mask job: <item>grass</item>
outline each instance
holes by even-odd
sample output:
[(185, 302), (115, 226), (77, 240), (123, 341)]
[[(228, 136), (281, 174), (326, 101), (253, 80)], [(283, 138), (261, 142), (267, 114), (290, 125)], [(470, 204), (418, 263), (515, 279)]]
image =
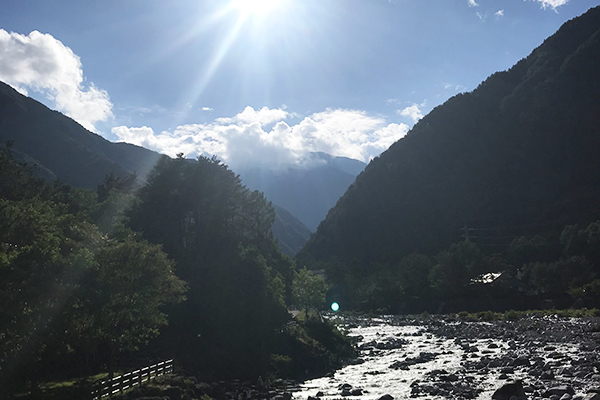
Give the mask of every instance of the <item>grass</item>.
[(40, 388), (44, 390), (52, 390), (68, 388), (72, 388), (77, 384), (83, 382), (93, 384), (103, 380), (108, 377), (108, 373), (100, 373), (95, 375), (82, 378), (75, 378), (67, 380), (61, 381), (55, 381), (47, 382), (40, 384)]

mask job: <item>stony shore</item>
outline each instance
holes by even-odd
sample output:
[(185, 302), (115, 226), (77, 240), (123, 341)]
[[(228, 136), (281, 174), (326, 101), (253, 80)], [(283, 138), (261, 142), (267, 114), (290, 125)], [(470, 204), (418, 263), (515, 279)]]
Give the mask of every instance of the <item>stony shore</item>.
[[(410, 317), (400, 315), (378, 318), (346, 317), (345, 324), (350, 328), (374, 326), (398, 326), (417, 327), (410, 335), (381, 336), (376, 340), (367, 341), (361, 336), (355, 337), (360, 356), (354, 363), (358, 365), (379, 359), (385, 354), (395, 354), (395, 361), (377, 369), (365, 369), (362, 375), (395, 374), (413, 371), (422, 372), (418, 379), (405, 382), (408, 397), (417, 398), (479, 399), (490, 398), (501, 400), (545, 399), (556, 400), (600, 400), (600, 318), (568, 318), (532, 316), (518, 321), (468, 322), (446, 316)], [(397, 400), (399, 396), (374, 394), (356, 382), (345, 382), (326, 391), (306, 389), (292, 381), (276, 380), (267, 389), (254, 383), (237, 381), (208, 383), (199, 382), (193, 377), (172, 376), (163, 378), (154, 385), (137, 389), (117, 399), (184, 400), (213, 398), (218, 400), (273, 399), (279, 400), (329, 398)], [(415, 352), (401, 351), (418, 341), (420, 350)], [(330, 386), (344, 378), (343, 371), (338, 379), (329, 378)]]
[[(349, 326), (361, 326), (371, 324), (418, 326), (422, 329), (414, 335), (426, 335), (422, 350), (417, 356), (407, 357), (392, 364), (388, 368), (408, 370), (427, 363), (439, 357), (451, 354), (460, 359), (460, 366), (452, 369), (438, 368), (429, 370), (423, 378), (408, 382), (411, 388), (410, 397), (467, 399), (484, 398), (505, 399), (600, 400), (600, 318), (562, 318), (554, 316), (532, 316), (515, 321), (465, 322), (453, 316), (436, 316), (422, 317), (391, 316), (380, 319), (369, 320), (358, 318), (349, 322)], [(389, 338), (373, 343), (365, 343), (358, 337), (358, 346), (363, 355), (375, 355), (374, 351), (383, 351), (400, 347), (411, 338)], [(450, 339), (457, 346), (451, 349), (444, 340)]]

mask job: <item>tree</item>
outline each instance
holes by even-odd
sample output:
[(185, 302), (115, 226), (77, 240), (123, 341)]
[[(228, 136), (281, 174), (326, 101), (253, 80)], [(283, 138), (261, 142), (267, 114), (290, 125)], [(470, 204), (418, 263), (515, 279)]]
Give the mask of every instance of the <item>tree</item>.
[(131, 228), (140, 232), (148, 241), (162, 245), (167, 254), (177, 263), (176, 273), (189, 284), (188, 300), (180, 306), (172, 309), (173, 322), (168, 329), (172, 350), (189, 371), (217, 376), (251, 376), (268, 367), (268, 358), (273, 335), (289, 317), (281, 301), (283, 274), (289, 269), (291, 261), (282, 257), (270, 231), (274, 216), (272, 206), (260, 192), (252, 192), (243, 186), (239, 177), (217, 159), (200, 157), (196, 160), (163, 157), (149, 175), (147, 183), (139, 192), (139, 201), (129, 213)]
[(79, 340), (70, 329), (78, 309), (74, 304), (74, 294), (82, 284), (80, 279), (94, 264), (94, 250), (99, 236), (95, 227), (79, 217), (63, 213), (61, 206), (49, 201), (34, 198), (17, 201), (0, 200), (0, 304), (0, 371), (3, 376), (35, 376), (43, 371), (41, 364), (44, 360), (65, 352)]
[(468, 240), (451, 245), (449, 250), (442, 252), (436, 257), (437, 261), (436, 265), (432, 268), (430, 275), (430, 279), (432, 286), (444, 297), (450, 298), (458, 296), (462, 293), (467, 284), (478, 274), (485, 271), (479, 270), (483, 260), (483, 255), (477, 246)]
[(592, 269), (588, 260), (582, 256), (574, 256), (549, 263), (543, 263), (539, 262), (531, 264), (526, 267), (526, 272), (530, 277), (531, 282), (534, 288), (541, 294), (549, 298), (556, 298), (566, 295), (570, 288), (580, 287), (590, 282)]
[(97, 206), (95, 193), (58, 184), (49, 188), (31, 177), (30, 172), (0, 152), (0, 188), (0, 216), (0, 389), (5, 388), (7, 384), (24, 379), (39, 379), (48, 374), (65, 373), (71, 365), (81, 366), (80, 362), (100, 349), (109, 348), (109, 353), (136, 348), (158, 334), (158, 329), (167, 323), (164, 304), (182, 301), (185, 284), (173, 274), (174, 265), (159, 247), (139, 240), (130, 232), (120, 229), (112, 236), (105, 235), (88, 219)]
[(296, 272), (292, 285), (293, 303), (298, 308), (319, 310), (323, 307), (328, 287), (323, 277), (312, 272), (305, 267), (304, 267)]
[(398, 268), (398, 278), (403, 289), (404, 295), (410, 298), (424, 298), (429, 294), (430, 290), (428, 277), (433, 266), (431, 258), (420, 254), (410, 254), (402, 259)]
[(160, 327), (167, 325), (167, 316), (162, 309), (167, 304), (179, 303), (183, 300), (186, 287), (185, 283), (174, 275), (174, 264), (158, 246), (144, 241), (139, 241), (131, 233), (122, 240), (107, 239), (95, 256), (96, 264), (88, 279), (90, 286), (79, 300), (87, 309), (87, 315), (83, 316), (89, 324), (80, 324), (80, 334), (96, 340), (97, 344), (107, 343), (113, 361), (115, 353), (127, 350), (137, 350), (140, 345), (145, 344), (158, 335)]

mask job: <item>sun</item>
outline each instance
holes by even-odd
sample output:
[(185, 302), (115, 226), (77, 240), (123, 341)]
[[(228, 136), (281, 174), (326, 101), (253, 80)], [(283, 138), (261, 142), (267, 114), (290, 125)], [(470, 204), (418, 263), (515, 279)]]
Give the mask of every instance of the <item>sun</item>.
[(274, 10), (280, 6), (286, 0), (234, 0), (232, 3), (233, 8), (235, 9), (243, 15), (247, 16), (252, 15), (263, 15), (268, 13)]

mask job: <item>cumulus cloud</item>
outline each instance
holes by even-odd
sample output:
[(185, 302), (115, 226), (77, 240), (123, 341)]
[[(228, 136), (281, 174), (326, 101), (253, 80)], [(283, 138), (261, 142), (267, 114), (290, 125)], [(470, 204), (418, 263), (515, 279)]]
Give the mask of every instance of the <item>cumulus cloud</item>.
[(207, 106), (203, 107), (202, 106), (201, 110), (204, 111), (210, 112), (213, 111), (213, 108), (209, 107), (205, 107)]
[(469, 7), (476, 7), (480, 5), (474, 0), (468, 0), (468, 3)]
[(94, 124), (112, 117), (112, 104), (106, 91), (98, 88), (92, 83), (85, 88), (83, 84), (84, 79), (80, 58), (68, 47), (51, 35), (33, 31), (28, 35), (13, 33), (0, 29), (0, 79), (13, 87), (23, 94), (27, 95), (30, 89), (41, 93), (54, 103), (54, 107), (77, 121), (89, 130), (95, 130)]
[(504, 10), (502, 9), (500, 10), (499, 10), (494, 14), (496, 17), (500, 17), (504, 16)]
[(405, 124), (389, 124), (382, 118), (369, 116), (363, 111), (337, 109), (331, 109), (302, 118), (296, 123), (289, 124), (284, 120), (292, 115), (281, 109), (271, 109), (264, 107), (258, 111), (248, 106), (243, 112), (231, 118), (219, 118), (210, 124), (191, 124), (179, 126), (172, 132), (162, 132), (157, 134), (149, 127), (133, 128), (122, 126), (113, 128), (112, 132), (122, 141), (137, 144), (172, 156), (182, 152), (188, 157), (215, 155), (235, 169), (249, 167), (258, 167), (274, 169), (282, 169), (292, 166), (304, 166), (313, 159), (307, 156), (312, 152), (323, 152), (336, 156), (343, 156), (367, 162), (379, 154), (407, 133), (410, 128)]
[(222, 124), (227, 124), (255, 122), (265, 125), (285, 119), (289, 115), (288, 112), (282, 109), (270, 109), (266, 106), (259, 110), (254, 110), (254, 108), (247, 106), (243, 111), (232, 118), (219, 118), (215, 121)]
[(414, 104), (410, 106), (398, 111), (399, 114), (403, 116), (411, 118), (415, 123), (423, 117), (422, 111), (420, 109), (418, 104)]
[(551, 8), (556, 11), (557, 8), (566, 4), (570, 0), (533, 0), (541, 3), (542, 8), (546, 9), (547, 8)]

